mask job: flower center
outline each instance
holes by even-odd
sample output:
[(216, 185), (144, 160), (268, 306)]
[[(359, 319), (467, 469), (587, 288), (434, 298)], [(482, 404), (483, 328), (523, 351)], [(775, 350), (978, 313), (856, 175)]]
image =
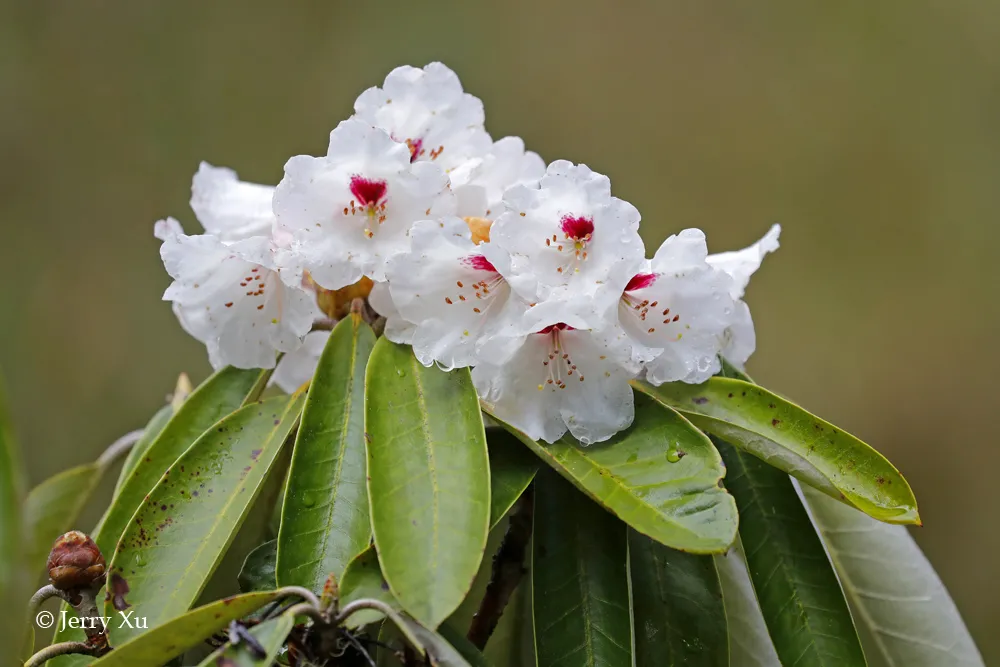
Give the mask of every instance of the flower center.
[[(588, 255), (587, 247), (593, 237), (594, 229), (593, 219), (585, 216), (564, 215), (560, 222), (560, 227), (564, 234), (564, 241), (559, 241), (557, 234), (553, 234), (551, 238), (546, 237), (545, 242), (546, 247), (553, 247), (560, 252), (573, 252), (573, 257), (568, 261), (571, 265), (574, 260), (583, 261), (587, 259)], [(564, 265), (556, 268), (558, 273), (563, 273), (566, 268), (573, 268), (574, 272), (579, 272), (579, 266), (571, 267)]]
[(501, 293), (501, 288), (506, 285), (506, 281), (489, 260), (484, 255), (470, 255), (460, 259), (461, 263), (475, 270), (487, 274), (477, 281), (456, 281), (457, 291), (454, 296), (444, 296), (447, 305), (463, 304), (471, 305), (474, 314), (484, 316), (495, 302), (495, 297)]
[(407, 138), (405, 142), (411, 153), (411, 163), (416, 161), (425, 152), (422, 148), (423, 142), (422, 138), (412, 139)]
[(544, 382), (537, 385), (539, 392), (547, 387), (552, 390), (567, 388), (567, 380), (571, 380), (575, 377), (580, 382), (584, 382), (585, 378), (578, 370), (561, 340), (561, 332), (573, 330), (571, 326), (564, 323), (558, 323), (544, 328), (532, 335), (543, 335), (549, 337), (548, 352), (541, 362), (546, 377)]
[[(649, 323), (653, 325), (648, 327), (645, 332), (650, 335), (656, 332), (657, 326), (668, 325), (680, 321), (680, 315), (671, 313), (670, 307), (663, 308), (661, 313), (656, 311), (660, 310), (660, 303), (655, 300), (643, 299), (628, 293), (652, 286), (658, 277), (657, 273), (636, 274), (628, 283), (622, 295), (620, 303), (632, 315), (637, 318), (640, 323)], [(662, 325), (656, 324), (656, 319), (663, 318)], [(678, 333), (675, 339), (680, 340), (683, 334)]]
[(382, 224), (386, 218), (386, 205), (387, 183), (383, 180), (369, 179), (359, 175), (353, 175), (350, 180), (349, 187), (350, 191), (355, 198), (351, 200), (350, 205), (343, 210), (344, 215), (364, 215), (366, 219), (364, 233), (367, 238), (372, 238), (374, 234), (372, 223)]

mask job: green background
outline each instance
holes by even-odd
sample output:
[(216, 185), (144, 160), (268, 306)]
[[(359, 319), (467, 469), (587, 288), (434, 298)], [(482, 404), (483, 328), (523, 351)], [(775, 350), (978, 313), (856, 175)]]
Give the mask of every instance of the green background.
[(195, 230), (188, 204), (190, 178), (201, 159), (236, 168), (244, 178), (274, 183), (291, 154), (324, 152), (328, 132), (350, 113), (354, 97), (397, 65), (441, 60), (459, 72), (466, 89), (485, 100), (492, 135), (518, 134), (545, 158), (579, 160), (612, 177), (615, 193), (640, 208), (650, 254), (667, 235), (690, 225), (703, 228), (714, 251), (745, 246), (777, 220), (783, 224), (782, 248), (755, 278), (749, 293), (760, 344), (749, 368), (757, 380), (864, 438), (897, 463), (919, 496), (925, 528), (914, 531), (962, 608), (988, 663), (1000, 660), (1000, 533), (996, 529), (995, 468), (1000, 462), (997, 440), (1000, 304), (995, 256), (1000, 243), (1000, 6), (993, 0), (684, 1), (332, 2), (152, 2), (140, 0), (39, 2), (0, 0), (0, 358), (33, 481), (93, 457), (121, 433), (144, 424), (184, 369), (198, 381), (208, 373), (204, 350), (182, 332), (160, 295), (168, 283), (151, 232), (154, 220), (172, 214)]

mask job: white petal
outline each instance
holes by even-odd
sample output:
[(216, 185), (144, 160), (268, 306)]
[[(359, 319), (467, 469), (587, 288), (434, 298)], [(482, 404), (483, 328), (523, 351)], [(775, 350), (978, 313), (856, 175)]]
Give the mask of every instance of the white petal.
[(459, 215), (496, 219), (503, 211), (503, 194), (509, 188), (518, 184), (534, 188), (545, 173), (545, 163), (537, 153), (526, 151), (523, 140), (518, 137), (505, 137), (494, 143), (488, 156), (467, 161), (451, 172), (452, 185), (459, 199)]
[(511, 187), (504, 195), (505, 211), (491, 228), (491, 242), (508, 254), (510, 266), (509, 283), (523, 298), (538, 305), (527, 314), (537, 328), (560, 321), (581, 328), (603, 328), (613, 317), (613, 310), (627, 282), (644, 264), (644, 248), (638, 233), (639, 213), (632, 205), (610, 195), (610, 180), (582, 165), (578, 166), (558, 160), (550, 166), (538, 189), (521, 186)]
[(627, 367), (630, 351), (624, 334), (617, 329), (603, 334), (579, 330), (555, 330), (529, 335), (514, 355), (503, 365), (481, 364), (473, 369), (473, 379), (481, 397), (499, 417), (536, 439), (554, 443), (567, 430), (584, 445), (606, 440), (630, 425), (634, 415), (633, 395), (629, 382), (634, 373)]
[(451, 213), (454, 209), (454, 197), (448, 188), (448, 176), (438, 167), (429, 163), (410, 164), (407, 147), (394, 142), (385, 132), (357, 119), (342, 122), (331, 135), (329, 155), (319, 158), (297, 155), (285, 165), (285, 176), (279, 184), (273, 200), (278, 232), (292, 236), (279, 255), (279, 264), (292, 276), (286, 281), (293, 284), (298, 275), (305, 271), (321, 286), (328, 289), (338, 289), (355, 282), (364, 274), (378, 281), (384, 280), (385, 260), (409, 246), (409, 230), (414, 221)]
[(775, 224), (769, 230), (758, 242), (742, 250), (719, 253), (708, 256), (708, 262), (713, 266), (727, 273), (734, 279), (733, 296), (737, 298), (742, 297), (751, 277), (759, 268), (765, 256), (779, 248), (780, 225)]
[(745, 366), (746, 362), (755, 350), (756, 344), (755, 330), (749, 308), (745, 302), (738, 301), (729, 325), (723, 335), (723, 341), (721, 353), (729, 362), (741, 369)]
[(274, 220), (272, 209), (273, 186), (269, 186), (240, 181), (235, 171), (227, 168), (215, 167), (203, 161), (193, 179), (190, 205), (207, 233), (228, 241), (269, 234)]
[(279, 361), (270, 382), (276, 385), (285, 392), (291, 394), (312, 378), (315, 373), (319, 359), (332, 332), (326, 331), (311, 331), (305, 337), (302, 345), (295, 351), (287, 354)]
[(355, 113), (370, 124), (386, 131), (397, 141), (405, 143), (411, 148), (413, 161), (432, 161), (448, 172), (469, 159), (485, 155), (491, 147), (491, 140), (484, 127), (485, 114), (480, 100), (464, 92), (456, 74), (441, 63), (432, 63), (421, 69), (406, 66), (397, 68), (388, 75), (382, 88), (372, 88), (364, 92), (355, 103)]
[(478, 347), (487, 339), (517, 320), (525, 307), (519, 300), (511, 298), (511, 289), (504, 279), (482, 254), (482, 247), (474, 244), (468, 227), (460, 217), (417, 222), (411, 231), (412, 249), (391, 258), (387, 273), (392, 300), (402, 317), (417, 325), (413, 338), (413, 348), (418, 359), (426, 365), (436, 364), (446, 369), (468, 366), (476, 363)]
[(227, 245), (212, 235), (186, 236), (173, 230), (166, 236), (160, 251), (164, 264), (174, 281), (164, 294), (164, 299), (174, 301), (174, 308), (184, 328), (207, 346), (214, 366), (231, 365), (242, 368), (269, 368), (274, 366), (276, 351), (290, 352), (296, 350), (319, 312), (313, 295), (304, 290), (285, 286), (273, 268), (269, 238), (255, 237)]
[(388, 284), (384, 282), (376, 282), (368, 298), (369, 303), (376, 312), (386, 319), (384, 334), (391, 341), (401, 344), (412, 344), (416, 325), (402, 318), (392, 300)]

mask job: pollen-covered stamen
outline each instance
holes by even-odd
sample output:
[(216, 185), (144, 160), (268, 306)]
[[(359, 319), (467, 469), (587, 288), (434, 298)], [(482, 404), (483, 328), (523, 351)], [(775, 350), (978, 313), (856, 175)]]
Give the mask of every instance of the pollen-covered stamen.
[(368, 239), (374, 236), (372, 221), (380, 225), (386, 220), (386, 206), (387, 184), (384, 180), (369, 179), (359, 175), (353, 175), (350, 180), (349, 189), (354, 196), (349, 205), (343, 209), (344, 215), (356, 215), (363, 214), (366, 218), (364, 233)]
[(507, 282), (490, 261), (484, 255), (469, 255), (460, 260), (462, 264), (478, 272), (482, 272), (482, 277), (477, 276), (470, 280), (456, 280), (457, 291), (452, 295), (445, 296), (444, 300), (447, 305), (454, 305), (464, 302), (470, 304), (475, 314), (484, 316), (494, 304), (500, 303), (493, 298), (502, 293), (501, 289)]
[(564, 323), (558, 323), (544, 328), (532, 335), (540, 335), (549, 337), (548, 353), (542, 360), (542, 365), (546, 376), (544, 382), (539, 384), (537, 388), (541, 391), (547, 387), (551, 389), (565, 389), (568, 381), (575, 379), (583, 383), (586, 379), (578, 370), (561, 339), (561, 332), (573, 330), (571, 326)]
[(593, 237), (594, 231), (593, 218), (582, 216), (564, 215), (559, 224), (565, 238), (560, 240), (558, 234), (554, 234), (550, 237), (546, 237), (545, 245), (562, 253), (572, 253), (567, 262), (556, 269), (558, 273), (562, 273), (568, 268), (572, 268), (576, 272), (580, 271), (579, 266), (570, 266), (576, 262), (585, 261), (588, 257), (588, 246)]
[(411, 157), (411, 163), (415, 162), (425, 154), (425, 150), (423, 148), (423, 139), (419, 138), (415, 139), (407, 138), (405, 142), (410, 151)]
[[(666, 325), (678, 322), (680, 318), (680, 314), (672, 313), (670, 307), (664, 307), (657, 300), (641, 299), (629, 293), (635, 291), (652, 286), (659, 275), (652, 273), (636, 274), (628, 283), (621, 297), (622, 304), (641, 322), (647, 322), (647, 317), (652, 325), (648, 327), (647, 333), (654, 334), (658, 325), (656, 320), (663, 316), (662, 325)], [(681, 339), (681, 334), (677, 334), (677, 339)], [(662, 312), (658, 312), (662, 307)]]

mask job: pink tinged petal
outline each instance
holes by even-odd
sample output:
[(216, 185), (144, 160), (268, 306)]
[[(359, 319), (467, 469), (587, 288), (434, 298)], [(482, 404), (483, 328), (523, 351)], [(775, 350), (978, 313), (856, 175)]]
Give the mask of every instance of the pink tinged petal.
[(377, 205), (386, 196), (387, 184), (385, 180), (368, 179), (360, 175), (353, 175), (350, 180), (349, 190), (357, 199), (358, 203), (365, 207)]
[(628, 292), (646, 288), (652, 286), (658, 276), (654, 273), (640, 273), (632, 277), (626, 286), (624, 291)]
[(565, 215), (560, 222), (560, 226), (567, 238), (577, 241), (589, 241), (594, 232), (594, 223), (592, 218), (584, 216), (579, 216)]
[(498, 272), (494, 265), (483, 255), (471, 255), (463, 258), (462, 262), (474, 270), (498, 273)]

